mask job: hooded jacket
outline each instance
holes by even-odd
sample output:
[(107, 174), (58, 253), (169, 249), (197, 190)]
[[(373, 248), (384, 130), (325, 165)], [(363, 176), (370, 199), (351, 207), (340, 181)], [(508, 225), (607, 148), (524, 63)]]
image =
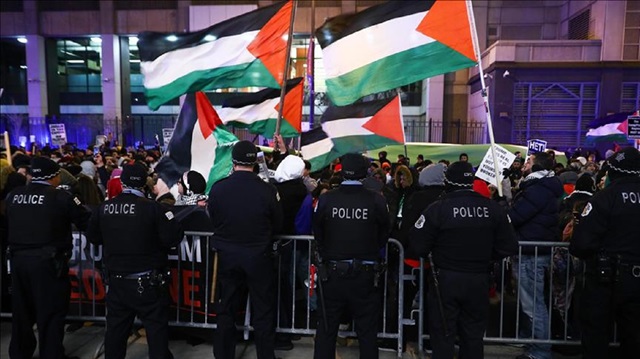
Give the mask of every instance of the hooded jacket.
[[(553, 175), (553, 171), (537, 171), (526, 177), (520, 184), (520, 191), (514, 198), (512, 206), (508, 213), (515, 229), (518, 241), (540, 241), (549, 242), (558, 240), (560, 232), (558, 228), (559, 214), (559, 200), (563, 193), (563, 187), (559, 178)], [(524, 254), (535, 254), (535, 248), (531, 246), (524, 246), (522, 252)], [(538, 254), (547, 253), (551, 248), (539, 248)]]

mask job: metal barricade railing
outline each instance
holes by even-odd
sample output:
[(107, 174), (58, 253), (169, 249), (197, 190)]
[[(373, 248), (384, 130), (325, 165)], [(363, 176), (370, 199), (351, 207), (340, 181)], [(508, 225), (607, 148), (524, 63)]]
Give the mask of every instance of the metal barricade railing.
[[(178, 246), (169, 253), (171, 280), (169, 287), (171, 302), (170, 326), (216, 329), (215, 315), (211, 289), (215, 284), (215, 269), (216, 253), (210, 242), (211, 233), (186, 232), (184, 238)], [(106, 284), (102, 274), (102, 248), (89, 243), (83, 232), (73, 232), (73, 249), (69, 264), (69, 274), (72, 287), (68, 320), (75, 321), (105, 322), (106, 308), (105, 304)], [(311, 248), (312, 236), (280, 236), (279, 239), (286, 243), (281, 251), (291, 250), (291, 255), (288, 269), (282, 268), (282, 253), (278, 269), (278, 278), (282, 280), (284, 275), (291, 276), (289, 281), (278, 280), (278, 303), (282, 302), (283, 293), (290, 295), (291, 306), (285, 309), (278, 305), (276, 332), (306, 335), (315, 335), (315, 322), (308, 289), (297, 280), (300, 268), (310, 268), (312, 255)], [(386, 271), (382, 285), (383, 292), (381, 296), (382, 305), (381, 328), (377, 337), (396, 341), (398, 357), (402, 357), (403, 347), (403, 325), (410, 324), (409, 320), (403, 318), (404, 281), (412, 279), (403, 274), (404, 250), (401, 244), (394, 239), (390, 239), (385, 250), (386, 262), (398, 264)], [(238, 325), (247, 339), (252, 328), (250, 324), (250, 299), (248, 297), (242, 325)], [(279, 320), (281, 311), (287, 311), (292, 319), (289, 326)], [(357, 336), (352, 325), (351, 330), (340, 331), (341, 336)], [(302, 301), (295, 295), (301, 291), (305, 293)], [(4, 318), (12, 317), (10, 312), (4, 312), (0, 314)], [(310, 274), (306, 270), (301, 277), (308, 278)], [(283, 288), (283, 283), (289, 283), (292, 288)]]
[[(499, 291), (499, 304), (491, 306), (484, 342), (519, 344), (533, 343), (548, 344), (579, 345), (580, 341), (576, 315), (571, 309), (575, 291), (581, 292), (584, 282), (584, 263), (568, 253), (569, 242), (520, 242), (518, 255), (501, 260), (498, 271), (493, 272), (494, 283)], [(536, 303), (540, 294), (544, 295), (545, 314), (536, 313), (535, 303), (531, 314), (532, 322), (528, 323), (528, 316), (522, 314), (521, 296), (525, 293), (533, 295), (532, 302)], [(421, 340), (417, 341), (419, 352), (424, 352), (424, 340), (429, 339), (424, 318), (421, 314), (417, 324)], [(524, 274), (520, 262), (525, 260), (533, 263), (534, 276), (533, 282), (522, 280)], [(533, 329), (536, 324), (547, 317), (546, 325), (547, 338), (535, 338)], [(424, 285), (420, 285), (419, 292), (418, 312), (423, 313), (426, 309), (425, 301), (426, 289)], [(421, 258), (419, 272), (420, 283), (426, 283), (425, 279), (427, 270), (424, 266), (424, 259)], [(615, 335), (612, 345), (618, 345)], [(525, 292), (526, 285), (534, 286)], [(527, 330), (521, 331), (522, 322)], [(527, 250), (523, 248), (531, 248), (532, 254)], [(510, 289), (515, 283), (515, 290)]]

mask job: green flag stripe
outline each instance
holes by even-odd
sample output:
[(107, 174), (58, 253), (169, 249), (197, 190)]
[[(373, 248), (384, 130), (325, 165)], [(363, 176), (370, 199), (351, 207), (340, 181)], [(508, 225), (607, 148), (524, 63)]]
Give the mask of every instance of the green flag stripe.
[(352, 103), (367, 95), (392, 89), (418, 81), (426, 78), (472, 66), (475, 62), (456, 51), (438, 42), (434, 42), (410, 49), (384, 58), (350, 72), (344, 75), (326, 80), (327, 92), (334, 105), (343, 106)]
[(185, 93), (223, 88), (240, 88), (252, 86), (276, 88), (280, 86), (259, 59), (250, 63), (199, 71), (192, 72), (185, 76), (179, 78), (167, 85), (157, 88), (146, 88), (145, 93), (149, 108), (155, 110), (165, 103)]
[[(254, 122), (250, 124), (234, 121), (229, 122), (228, 125), (238, 128), (243, 128), (247, 129), (252, 133), (261, 135), (267, 138), (272, 138), (274, 134), (277, 119), (274, 118), (270, 118), (259, 121)], [(286, 138), (296, 137), (301, 134), (286, 121), (282, 118), (280, 132), (283, 137)]]

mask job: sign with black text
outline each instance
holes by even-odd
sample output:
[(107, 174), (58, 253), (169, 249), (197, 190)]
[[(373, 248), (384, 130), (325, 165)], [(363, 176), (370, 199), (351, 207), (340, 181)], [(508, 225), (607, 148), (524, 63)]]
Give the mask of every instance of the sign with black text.
[(501, 182), (503, 178), (501, 171), (505, 168), (509, 168), (515, 159), (515, 155), (503, 147), (495, 144), (495, 153), (498, 164), (498, 168), (500, 172), (498, 175), (498, 181), (496, 181), (496, 176), (491, 148), (488, 149), (475, 174), (475, 176), (491, 184), (497, 185), (497, 183)]
[(640, 116), (630, 116), (626, 119), (628, 120), (627, 135), (628, 139), (640, 139)]
[(55, 145), (60, 146), (64, 145), (67, 143), (67, 139), (65, 127), (64, 123), (60, 123), (56, 124), (49, 124), (50, 133), (51, 137), (51, 143)]

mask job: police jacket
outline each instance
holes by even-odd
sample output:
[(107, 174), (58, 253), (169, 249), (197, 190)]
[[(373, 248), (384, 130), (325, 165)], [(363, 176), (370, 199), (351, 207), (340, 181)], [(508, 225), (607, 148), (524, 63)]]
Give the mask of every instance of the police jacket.
[[(559, 217), (559, 200), (564, 192), (561, 182), (557, 176), (547, 177), (535, 178), (535, 173), (526, 177), (520, 184), (520, 191), (515, 196), (511, 207), (508, 213), (511, 219), (519, 241), (556, 241), (560, 239), (560, 231), (558, 227)], [(524, 246), (522, 250), (522, 254), (534, 254), (535, 250), (534, 246)], [(538, 254), (549, 252), (551, 249), (542, 248), (538, 248)]]
[(482, 273), (487, 271), (490, 259), (500, 259), (517, 253), (518, 245), (514, 231), (506, 212), (499, 204), (471, 190), (459, 190), (445, 194), (443, 198), (430, 205), (422, 214), (415, 223), (410, 233), (409, 242), (409, 252), (420, 257), (425, 257), (432, 251), (435, 265), (440, 268), (462, 272)]
[(214, 246), (232, 244), (267, 249), (272, 241), (272, 235), (280, 230), (282, 223), (282, 210), (280, 205), (278, 192), (273, 185), (265, 182), (253, 172), (243, 171), (236, 171), (226, 178), (215, 183), (210, 190), (208, 202), (208, 211), (212, 221), (214, 233)]
[(52, 246), (62, 250), (66, 250), (72, 248), (72, 222), (80, 230), (85, 230), (91, 214), (90, 210), (83, 206), (78, 198), (63, 190), (58, 190), (45, 181), (37, 181), (25, 186), (19, 187), (9, 193), (6, 198), (8, 227), (8, 242), (14, 252), (23, 249), (33, 249)]
[(569, 249), (572, 254), (581, 258), (588, 259), (599, 251), (603, 249), (610, 255), (620, 255), (622, 261), (636, 264), (640, 264), (640, 226), (638, 222), (640, 218), (640, 177), (623, 177), (614, 181), (608, 186), (593, 196), (584, 209), (574, 230)]
[(345, 181), (338, 188), (320, 196), (313, 222), (314, 236), (324, 260), (339, 260), (348, 259), (377, 260), (379, 256), (379, 251), (387, 243), (389, 232), (388, 212), (385, 199), (379, 194), (365, 188), (361, 183), (353, 181)]
[(168, 265), (167, 253), (169, 248), (176, 246), (182, 239), (182, 230), (172, 211), (158, 203), (152, 200), (145, 198), (141, 192), (129, 189), (125, 189), (121, 194), (101, 204), (98, 209), (92, 215), (87, 236), (90, 242), (97, 245), (103, 245), (104, 261), (105, 265), (109, 271), (121, 273), (134, 273), (156, 269), (162, 269)]

